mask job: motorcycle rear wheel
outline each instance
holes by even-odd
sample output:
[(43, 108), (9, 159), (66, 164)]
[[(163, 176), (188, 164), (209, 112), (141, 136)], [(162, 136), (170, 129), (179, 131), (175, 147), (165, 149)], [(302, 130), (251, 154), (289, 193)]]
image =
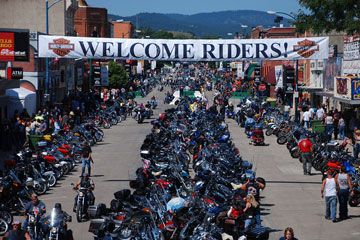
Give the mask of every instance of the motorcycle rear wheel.
[(357, 197), (350, 197), (349, 201), (349, 205), (352, 207), (357, 207), (360, 203), (360, 199)]

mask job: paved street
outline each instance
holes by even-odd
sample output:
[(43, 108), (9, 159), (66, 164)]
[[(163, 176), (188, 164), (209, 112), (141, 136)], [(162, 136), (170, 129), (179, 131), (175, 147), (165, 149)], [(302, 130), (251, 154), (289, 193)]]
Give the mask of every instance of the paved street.
[[(96, 186), (94, 192), (96, 199), (96, 203), (104, 203), (108, 206), (113, 197), (113, 193), (124, 188), (129, 188), (129, 181), (134, 175), (137, 168), (141, 165), (139, 151), (142, 142), (150, 131), (151, 127), (147, 119), (144, 124), (138, 124), (133, 118), (129, 117), (126, 121), (122, 122), (108, 130), (104, 130), (105, 134), (104, 141), (93, 147), (93, 158), (95, 162), (92, 174)], [(72, 211), (75, 193), (70, 185), (71, 182), (75, 183), (79, 178), (81, 168), (79, 165), (78, 172), (73, 173), (60, 182), (59, 187), (55, 188), (46, 195), (40, 196), (40, 199), (44, 201), (49, 212), (56, 202), (62, 203), (63, 209), (73, 216), (73, 222), (69, 224), (69, 228), (73, 230), (75, 240), (87, 240), (92, 239), (92, 234), (88, 233), (89, 222), (77, 223), (75, 215)], [(154, 112), (154, 116), (158, 116), (160, 111), (158, 107)], [(164, 93), (158, 93), (157, 96), (161, 96), (160, 107), (162, 106), (162, 97)], [(146, 99), (135, 99), (139, 102), (144, 102)], [(151, 93), (147, 98), (151, 98)]]
[[(239, 128), (233, 120), (227, 120), (235, 143), (240, 149), (242, 157), (253, 162), (258, 176), (264, 177), (268, 183), (263, 195), (265, 199), (262, 199), (264, 225), (273, 229), (270, 239), (277, 240), (282, 234), (283, 229), (289, 226), (294, 227), (297, 238), (314, 240), (327, 239), (360, 239), (360, 230), (357, 230), (359, 224), (360, 208), (350, 208), (351, 220), (335, 224), (324, 219), (324, 201), (320, 196), (320, 174), (312, 176), (303, 176), (301, 164), (296, 160), (291, 158), (285, 146), (278, 145), (273, 137), (267, 137), (265, 141), (271, 145), (258, 148), (248, 144), (249, 140), (244, 136), (243, 129)], [(140, 166), (139, 149), (143, 140), (152, 127), (148, 124), (137, 124), (131, 117), (125, 121), (105, 132), (106, 136), (103, 142), (93, 148), (93, 153), (95, 164), (93, 173), (96, 186), (95, 193), (97, 203), (103, 202), (108, 205), (115, 191), (128, 187), (129, 179), (133, 179), (135, 170)], [(75, 194), (69, 183), (78, 181), (79, 172), (75, 172), (59, 183), (59, 187), (54, 189), (46, 195), (41, 196), (50, 211), (55, 202), (61, 202), (64, 209), (73, 215), (73, 222), (68, 226), (73, 230), (75, 239), (84, 240), (92, 239), (92, 235), (88, 233), (89, 222), (77, 224), (75, 216), (71, 211)], [(155, 117), (164, 107), (161, 102), (163, 93), (156, 93), (160, 98), (160, 107), (155, 112)], [(147, 99), (136, 99), (144, 102)]]
[(289, 226), (293, 227), (297, 238), (305, 240), (339, 239), (344, 240), (350, 240), (360, 239), (360, 231), (359, 227), (360, 219), (360, 208), (349, 208), (349, 213), (352, 219), (338, 223), (334, 223), (324, 219), (325, 207), (324, 201), (320, 196), (321, 178), (320, 172), (312, 176), (304, 176), (302, 173), (302, 166), (297, 159), (292, 159), (285, 146), (277, 145), (275, 137), (266, 137), (266, 143), (271, 144), (268, 146), (255, 146), (249, 145), (249, 141), (241, 128), (237, 126), (236, 122), (232, 120), (228, 120), (229, 127), (232, 133), (233, 140), (240, 150), (242, 156), (253, 163), (258, 176), (264, 177), (267, 181), (267, 185), (265, 190), (262, 194), (265, 198), (262, 199), (263, 213), (263, 224), (273, 229), (270, 239), (277, 240), (281, 237), (285, 228)]

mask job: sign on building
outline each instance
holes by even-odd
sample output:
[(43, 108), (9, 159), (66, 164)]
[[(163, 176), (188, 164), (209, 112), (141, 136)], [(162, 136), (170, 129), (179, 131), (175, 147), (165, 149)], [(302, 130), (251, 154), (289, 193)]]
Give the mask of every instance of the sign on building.
[(27, 30), (20, 30), (16, 31), (14, 30), (0, 29), (0, 61), (29, 61), (29, 31)]
[(334, 87), (335, 85), (334, 97), (347, 100), (351, 100), (352, 98), (352, 97), (351, 78), (347, 77), (334, 77)]
[(227, 39), (215, 40), (203, 39), (193, 40), (173, 39), (169, 40), (159, 39), (128, 39), (96, 38), (57, 36), (39, 35), (39, 57), (64, 58), (82, 58), (105, 59), (117, 59), (179, 61), (231, 61), (271, 59), (278, 60), (317, 59), (327, 59), (329, 55), (329, 37), (274, 39)]
[(344, 39), (344, 54), (343, 58), (345, 61), (352, 60), (356, 60), (360, 59), (360, 37), (358, 36), (345, 36)]

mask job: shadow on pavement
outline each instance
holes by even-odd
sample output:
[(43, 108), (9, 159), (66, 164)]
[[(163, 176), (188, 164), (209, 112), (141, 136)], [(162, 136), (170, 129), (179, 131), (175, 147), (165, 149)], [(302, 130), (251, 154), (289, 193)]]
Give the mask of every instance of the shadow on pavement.
[(310, 181), (308, 182), (304, 181), (306, 182), (300, 181), (267, 181), (267, 183), (278, 183), (283, 184), (281, 183), (285, 184), (289, 183), (300, 184), (313, 184), (320, 185), (323, 184), (319, 181), (320, 182), (314, 182)]
[(104, 182), (129, 182), (135, 179), (107, 179), (109, 180), (104, 180)]

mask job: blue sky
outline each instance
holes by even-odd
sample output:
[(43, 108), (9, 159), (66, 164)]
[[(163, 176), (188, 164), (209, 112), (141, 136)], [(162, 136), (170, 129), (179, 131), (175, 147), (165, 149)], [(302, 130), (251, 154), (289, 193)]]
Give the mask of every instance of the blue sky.
[(288, 13), (292, 12), (296, 13), (299, 8), (298, 0), (126, 0), (87, 0), (88, 4), (95, 7), (103, 7), (107, 8), (109, 13), (124, 16), (128, 16), (143, 12), (170, 13), (192, 14), (202, 12), (209, 12), (225, 10), (260, 10), (265, 11), (269, 10), (286, 12)]

